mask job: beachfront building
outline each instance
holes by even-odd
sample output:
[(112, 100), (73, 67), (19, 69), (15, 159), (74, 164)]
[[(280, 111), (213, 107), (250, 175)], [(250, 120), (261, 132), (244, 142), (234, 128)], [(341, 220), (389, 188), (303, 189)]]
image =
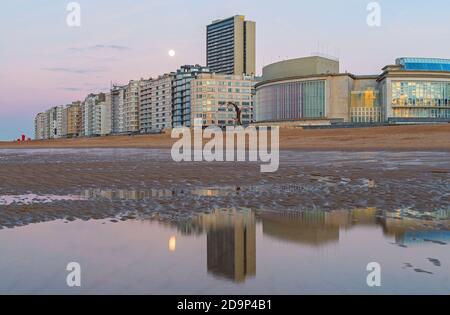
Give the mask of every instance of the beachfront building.
[(204, 73), (198, 75), (191, 83), (191, 126), (196, 118), (203, 118), (203, 126), (210, 126), (215, 125), (221, 127), (236, 125), (236, 112), (234, 107), (230, 103), (236, 104), (241, 110), (241, 120), (243, 125), (249, 125), (253, 120), (253, 88), (255, 80), (253, 76), (241, 75), (227, 75), (211, 73)]
[(71, 138), (79, 137), (82, 133), (82, 129), (85, 127), (82, 124), (82, 104), (80, 101), (76, 101), (66, 107), (64, 111), (65, 112), (64, 116), (66, 121), (67, 128), (66, 137)]
[(380, 123), (400, 123), (445, 122), (450, 121), (449, 107), (450, 60), (414, 58), (401, 58), (397, 60), (396, 65), (384, 67), (382, 75), (355, 75), (348, 73), (340, 73), (338, 60), (316, 56), (311, 57), (288, 60), (269, 65), (264, 68), (262, 80), (256, 86), (256, 122), (261, 123), (273, 122), (282, 125), (329, 125), (339, 123), (369, 124)]
[(191, 127), (191, 81), (199, 75), (203, 73), (210, 73), (209, 68), (198, 65), (185, 65), (178, 69), (173, 79), (172, 86), (172, 128), (181, 127)]
[(47, 139), (47, 134), (48, 124), (47, 117), (46, 113), (38, 113), (35, 118), (35, 138), (36, 140), (40, 140)]
[(157, 133), (172, 127), (172, 83), (175, 76), (174, 72), (169, 74), (165, 74), (153, 79), (141, 80), (140, 93), (140, 133)]
[(245, 16), (238, 15), (229, 18), (213, 21), (207, 28), (207, 65), (212, 71), (217, 73), (242, 75), (243, 74), (255, 74), (256, 67), (255, 58), (256, 54), (255, 45), (256, 27), (255, 22), (245, 20)]
[(111, 93), (106, 93), (105, 96), (105, 101), (100, 103), (101, 121), (100, 133), (102, 136), (111, 134), (112, 132), (112, 98)]
[(124, 115), (125, 94), (126, 86), (120, 86), (114, 85), (110, 92), (111, 94), (111, 129), (113, 134), (120, 134), (125, 132)]
[(420, 58), (400, 58), (396, 60), (396, 64), (383, 68), (383, 73), (378, 77), (379, 89), (382, 96), (382, 106), (385, 110), (384, 119), (394, 123), (419, 123), (442, 122), (450, 122), (450, 59)]
[(126, 86), (124, 95), (123, 120), (124, 132), (129, 133), (136, 133), (140, 131), (139, 122), (139, 107), (140, 109), (139, 93), (141, 82), (140, 80), (133, 80)]
[(101, 135), (101, 114), (102, 106), (105, 102), (105, 96), (104, 92), (99, 94), (89, 94), (86, 98), (84, 102), (84, 136), (97, 136)]
[(55, 106), (48, 110), (44, 113), (46, 117), (43, 119), (45, 123), (44, 128), (44, 139), (52, 139), (61, 138), (63, 135), (63, 118), (64, 106)]

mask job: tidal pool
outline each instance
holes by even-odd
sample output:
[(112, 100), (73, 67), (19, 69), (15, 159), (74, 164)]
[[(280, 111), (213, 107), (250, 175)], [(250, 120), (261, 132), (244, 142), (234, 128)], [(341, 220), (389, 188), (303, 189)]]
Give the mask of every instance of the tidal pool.
[[(448, 217), (426, 220), (404, 217), (399, 214), (387, 216), (378, 210), (369, 208), (350, 211), (312, 211), (300, 213), (256, 212), (249, 209), (221, 209), (179, 222), (169, 222), (156, 218), (138, 218), (122, 222), (115, 219), (66, 222), (60, 220), (10, 229), (0, 230), (0, 294), (44, 294), (48, 293), (67, 294), (322, 294), (448, 294), (450, 290), (450, 233)], [(366, 266), (372, 261), (381, 264), (382, 287), (368, 288)], [(81, 266), (81, 288), (69, 288), (66, 283), (68, 262), (78, 262)]]
[[(280, 152), (280, 169), (277, 173), (261, 174), (257, 163), (174, 163), (168, 150), (126, 149), (70, 149), (66, 150), (0, 150), (0, 294), (108, 294), (444, 294), (450, 294), (450, 152)], [(81, 267), (81, 288), (71, 288), (66, 285), (67, 264), (77, 261)], [(373, 262), (381, 265), (381, 287), (369, 287), (366, 281), (368, 264)]]

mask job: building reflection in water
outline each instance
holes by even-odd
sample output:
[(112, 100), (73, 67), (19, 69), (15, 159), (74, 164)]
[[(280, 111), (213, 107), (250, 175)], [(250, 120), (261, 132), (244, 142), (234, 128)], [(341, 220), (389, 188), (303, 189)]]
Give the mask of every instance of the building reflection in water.
[(223, 277), (238, 282), (243, 282), (249, 277), (255, 276), (256, 272), (256, 221), (254, 212), (250, 210), (238, 211), (234, 209), (223, 211), (216, 211), (210, 214), (201, 215), (196, 218), (196, 222), (207, 234), (207, 268), (210, 273), (216, 276)]
[(450, 215), (449, 211), (434, 212), (430, 215), (409, 210), (388, 213), (372, 208), (350, 210), (330, 211), (280, 212), (261, 212), (256, 216), (253, 211), (232, 209), (224, 210), (217, 210), (210, 214), (199, 215), (191, 224), (207, 234), (207, 267), (208, 273), (240, 283), (251, 277), (256, 275), (256, 228), (257, 220), (261, 222), (263, 229), (263, 234), (280, 240), (317, 247), (339, 242), (340, 230), (349, 230), (356, 227), (380, 227), (386, 237), (394, 238), (396, 243), (409, 245), (413, 243), (434, 241), (435, 242), (450, 242)]
[(320, 246), (339, 241), (340, 229), (344, 230), (359, 226), (381, 226), (384, 236), (393, 237), (398, 244), (409, 244), (430, 241), (444, 242), (450, 240), (450, 213), (447, 211), (435, 212), (428, 214), (421, 213), (410, 210), (387, 213), (373, 208), (367, 208), (348, 211), (335, 211), (277, 212), (264, 212), (259, 215), (262, 222), (264, 234), (281, 240), (314, 246)]
[[(198, 235), (202, 233), (207, 233), (207, 269), (210, 274), (237, 282), (242, 282), (256, 274), (256, 229), (257, 219), (262, 226), (264, 235), (284, 241), (318, 247), (339, 242), (341, 230), (347, 230), (357, 227), (380, 227), (386, 237), (393, 238), (397, 244), (408, 245), (431, 242), (450, 243), (450, 210), (444, 210), (425, 213), (407, 209), (390, 212), (372, 208), (350, 210), (324, 211), (315, 210), (309, 211), (258, 211), (257, 215), (250, 209), (235, 209), (217, 210), (211, 213), (199, 215), (192, 220), (185, 220), (176, 224), (184, 235)], [(169, 198), (176, 194), (189, 194), (206, 197), (232, 193), (236, 193), (236, 188), (228, 188), (223, 190), (217, 188), (176, 191), (172, 190), (86, 190), (83, 197), (94, 198), (141, 200), (148, 198)], [(169, 239), (169, 250), (173, 252), (176, 248), (176, 238)]]

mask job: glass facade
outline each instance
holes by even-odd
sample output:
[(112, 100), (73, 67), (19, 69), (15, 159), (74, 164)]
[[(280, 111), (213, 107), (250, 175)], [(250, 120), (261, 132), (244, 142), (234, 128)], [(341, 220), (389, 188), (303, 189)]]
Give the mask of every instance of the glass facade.
[(256, 121), (272, 121), (311, 118), (323, 118), (326, 116), (325, 107), (325, 80), (320, 80), (316, 81), (309, 81), (286, 83), (276, 84), (268, 86), (264, 86), (257, 89), (257, 94)]
[(411, 81), (392, 81), (392, 103), (393, 117), (414, 118), (450, 118), (450, 82)]
[(450, 71), (450, 60), (446, 59), (426, 58), (399, 58), (396, 62), (397, 64), (402, 66), (404, 70), (415, 71)]
[(372, 88), (368, 88), (363, 91), (352, 91), (351, 96), (351, 121), (357, 123), (368, 123), (381, 122), (382, 119), (381, 114), (379, 91)]

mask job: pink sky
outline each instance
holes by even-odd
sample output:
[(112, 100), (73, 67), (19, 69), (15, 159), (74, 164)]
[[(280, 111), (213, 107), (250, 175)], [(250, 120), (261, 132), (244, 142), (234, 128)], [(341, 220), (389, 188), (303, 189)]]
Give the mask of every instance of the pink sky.
[[(333, 0), (306, 1), (292, 0), (277, 1), (267, 0), (232, 0), (225, 2), (198, 0), (151, 0), (147, 1), (115, 0), (79, 1), (82, 11), (81, 28), (69, 28), (66, 24), (65, 6), (69, 1), (38, 0), (34, 1), (19, 0), (3, 3), (0, 15), (4, 27), (0, 28), (0, 140), (18, 137), (19, 129), (33, 137), (33, 119), (36, 113), (56, 105), (67, 104), (75, 100), (82, 99), (90, 92), (98, 92), (109, 88), (110, 82), (125, 83), (132, 79), (153, 76), (172, 71), (184, 64), (205, 64), (205, 37), (206, 25), (216, 19), (241, 14), (257, 22), (257, 71), (261, 73), (263, 65), (283, 59), (307, 56), (317, 51), (339, 56), (342, 70), (358, 74), (377, 74), (383, 66), (394, 62), (396, 57), (411, 56), (450, 58), (450, 29), (447, 22), (450, 3), (444, 0), (416, 1), (379, 1), (382, 9), (382, 25), (378, 28), (370, 28), (366, 23), (366, 5), (371, 1), (357, 0), (337, 1)], [(169, 49), (174, 49), (177, 54), (173, 59), (168, 56)]]

